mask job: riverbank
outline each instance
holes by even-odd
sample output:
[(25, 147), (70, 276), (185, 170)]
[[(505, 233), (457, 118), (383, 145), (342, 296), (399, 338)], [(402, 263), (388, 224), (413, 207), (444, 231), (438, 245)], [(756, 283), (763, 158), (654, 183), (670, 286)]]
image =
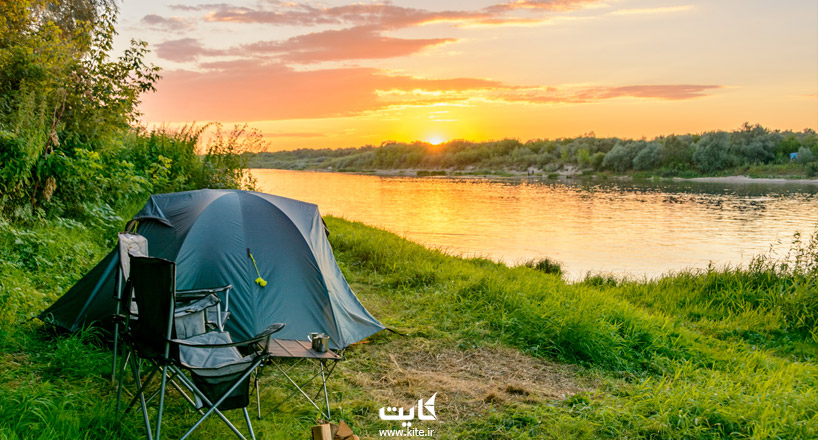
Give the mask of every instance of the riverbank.
[(425, 173), (513, 175), (541, 175), (546, 177), (564, 175), (592, 174), (612, 176), (629, 175), (640, 177), (682, 178), (716, 176), (747, 175), (755, 177), (818, 178), (818, 134), (809, 129), (798, 132), (771, 130), (757, 124), (745, 123), (736, 130), (677, 135), (659, 136), (651, 140), (596, 137), (589, 135), (573, 138), (519, 140), (509, 139), (482, 141), (454, 140), (437, 145), (420, 142), (385, 142), (379, 146), (368, 145), (357, 148), (329, 149), (331, 148), (248, 153), (246, 157), (250, 167), (298, 170), (325, 170), (342, 171), (391, 170), (398, 173), (419, 170)]
[(675, 178), (673, 180), (684, 180), (698, 182), (718, 183), (739, 184), (793, 184), (818, 185), (818, 179), (809, 179), (787, 178), (782, 177), (776, 178), (765, 178), (761, 177), (757, 178), (742, 175), (736, 176), (701, 177), (687, 179)]
[[(816, 286), (816, 237), (804, 241), (799, 265), (785, 267), (763, 258), (749, 271), (731, 269), (681, 273), (653, 281), (624, 281), (595, 276), (574, 285), (530, 267), (511, 268), (483, 259), (462, 259), (424, 248), (387, 232), (338, 218), (326, 217), (332, 244), (342, 271), (365, 306), (385, 324), (409, 336), (383, 332), (349, 349), (329, 385), (334, 416), (347, 421), (362, 438), (380, 438), (378, 430), (396, 428), (378, 417), (378, 408), (389, 405), (408, 406), (437, 392), (437, 421), (421, 422), (440, 439), (477, 438), (529, 439), (598, 438), (813, 438), (818, 436), (818, 424), (813, 416), (818, 408), (818, 345), (810, 335), (816, 333), (816, 311), (810, 300)], [(73, 222), (51, 222), (25, 227), (4, 223), (0, 229), (1, 304), (0, 330), (0, 438), (142, 438), (139, 415), (131, 412), (119, 424), (113, 412), (115, 392), (109, 381), (110, 353), (95, 330), (57, 339), (29, 318), (51, 302), (103, 256), (110, 244), (92, 228)], [(305, 438), (317, 414), (309, 404), (293, 401), (253, 424), (262, 439)], [(165, 432), (173, 438), (194, 415), (175, 394), (171, 396)], [(270, 408), (287, 392), (263, 377), (262, 408)], [(203, 425), (198, 438), (225, 438), (231, 434), (216, 420)]]
[[(665, 177), (641, 175), (621, 175), (589, 173), (584, 173), (575, 169), (564, 170), (553, 173), (545, 173), (538, 170), (529, 172), (506, 170), (495, 172), (478, 171), (474, 172), (462, 172), (451, 170), (434, 171), (411, 169), (400, 170), (343, 171), (347, 173), (367, 175), (425, 177), (476, 178), (526, 178), (560, 180), (639, 180), (651, 179), (681, 181), (736, 184), (793, 184), (818, 185), (818, 178), (812, 179), (785, 177), (752, 177), (744, 175), (697, 177), (686, 178), (680, 177)], [(334, 172), (331, 170), (310, 170), (322, 172)]]

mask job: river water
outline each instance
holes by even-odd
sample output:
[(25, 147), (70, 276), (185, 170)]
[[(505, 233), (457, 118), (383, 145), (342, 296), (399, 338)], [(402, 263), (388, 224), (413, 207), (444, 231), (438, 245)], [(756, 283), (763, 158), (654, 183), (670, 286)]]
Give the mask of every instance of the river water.
[(536, 179), (432, 178), (394, 177), (333, 173), (253, 169), (261, 191), (318, 204), (321, 214), (331, 214), (389, 230), (416, 242), (462, 256), (480, 256), (514, 265), (533, 259), (548, 257), (560, 261), (569, 279), (580, 279), (588, 272), (643, 277), (652, 277), (686, 268), (706, 268), (711, 262), (717, 266), (745, 264), (756, 254), (773, 251), (782, 256), (789, 249), (794, 232), (808, 235), (814, 231), (818, 220), (818, 185), (790, 184), (738, 184), (693, 182), (551, 181)]

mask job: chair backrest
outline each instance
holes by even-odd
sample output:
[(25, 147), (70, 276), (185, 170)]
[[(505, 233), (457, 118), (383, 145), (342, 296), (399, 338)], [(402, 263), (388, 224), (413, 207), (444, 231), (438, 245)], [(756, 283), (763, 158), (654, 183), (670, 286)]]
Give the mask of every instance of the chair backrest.
[(121, 272), (123, 279), (127, 280), (130, 275), (130, 262), (129, 255), (147, 256), (149, 255), (147, 238), (138, 234), (126, 232), (118, 233), (118, 246)]
[(132, 335), (144, 357), (174, 356), (168, 352), (168, 339), (175, 338), (174, 322), (175, 302), (175, 284), (176, 266), (174, 262), (160, 258), (150, 257), (143, 257), (130, 255), (130, 281), (134, 290), (134, 296), (139, 308), (139, 317), (133, 326)]

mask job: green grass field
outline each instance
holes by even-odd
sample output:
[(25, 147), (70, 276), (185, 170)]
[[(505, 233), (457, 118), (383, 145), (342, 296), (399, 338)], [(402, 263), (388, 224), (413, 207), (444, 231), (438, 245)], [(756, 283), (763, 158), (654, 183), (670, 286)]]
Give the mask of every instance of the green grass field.
[[(409, 335), (402, 336), (384, 332), (351, 347), (330, 383), (334, 417), (346, 420), (362, 438), (380, 438), (379, 430), (397, 427), (378, 418), (378, 409), (387, 405), (407, 407), (437, 392), (438, 422), (418, 422), (417, 427), (435, 429), (435, 439), (627, 438), (632, 439), (806, 439), (818, 437), (818, 262), (818, 236), (804, 237), (785, 261), (760, 257), (748, 268), (726, 268), (671, 274), (654, 281), (625, 281), (596, 276), (572, 285), (532, 265), (512, 268), (483, 259), (462, 259), (420, 246), (381, 230), (329, 216), (330, 238), (341, 269), (365, 306), (385, 324)], [(143, 438), (144, 432), (138, 412), (117, 418), (114, 409), (116, 389), (110, 385), (110, 352), (99, 331), (92, 329), (70, 336), (54, 336), (33, 318), (102, 257), (114, 241), (111, 227), (85, 225), (70, 221), (43, 222), (24, 227), (0, 221), (0, 439)], [(291, 401), (253, 424), (259, 439), (305, 439), (319, 414), (303, 401)], [(163, 435), (178, 438), (197, 417), (180, 397), (172, 392)], [(270, 410), (289, 390), (271, 379), (270, 369), (263, 379), (262, 410)], [(229, 438), (232, 434), (217, 420), (209, 420), (193, 437), (201, 439)], [(242, 429), (240, 412), (231, 415)]]

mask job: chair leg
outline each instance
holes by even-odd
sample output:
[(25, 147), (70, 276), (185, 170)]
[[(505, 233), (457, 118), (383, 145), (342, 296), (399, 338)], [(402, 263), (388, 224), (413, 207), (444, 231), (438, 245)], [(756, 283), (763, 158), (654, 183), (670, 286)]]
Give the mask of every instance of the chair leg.
[(148, 440), (153, 440), (151, 429), (151, 425), (149, 419), (146, 402), (144, 398), (144, 392), (141, 381), (140, 376), (140, 369), (137, 361), (135, 356), (130, 359), (131, 363), (131, 367), (136, 381), (138, 397), (140, 401), (143, 415), (143, 419), (147, 432)]
[[(112, 365), (112, 370), (111, 381), (112, 385), (115, 383), (116, 379), (117, 363), (118, 351), (119, 329), (119, 325), (118, 321), (115, 325), (114, 340), (113, 350)], [(120, 307), (117, 305), (117, 309)]]
[[(129, 404), (126, 408), (124, 412), (127, 414), (140, 397), (144, 400), (144, 391), (148, 386), (152, 380), (154, 376), (158, 370), (158, 366), (154, 366), (144, 382), (143, 384), (141, 381), (141, 375), (140, 377), (140, 381), (137, 382), (137, 392), (132, 399)], [(132, 361), (139, 365), (138, 358), (137, 360), (135, 355), (132, 359)], [(136, 371), (140, 371), (139, 367), (137, 367)]]
[(245, 418), (251, 437), (252, 440), (256, 440), (256, 439), (251, 423), (250, 419), (249, 414), (246, 407), (242, 409), (244, 410), (243, 411)]
[(257, 405), (257, 414), (258, 420), (261, 420), (260, 394), (259, 382), (259, 378), (260, 372), (256, 371), (254, 383), (256, 393)]
[(167, 382), (167, 375), (166, 366), (159, 366), (162, 373), (162, 380), (160, 390), (159, 404), (157, 420), (156, 435), (155, 439), (158, 440), (160, 439), (161, 426), (165, 393), (166, 386)]
[(125, 354), (122, 368), (118, 372), (118, 383), (117, 396), (116, 413), (118, 414), (120, 410), (121, 406), (121, 398), (123, 387), (123, 383), (125, 371), (129, 363), (130, 357), (130, 352)]

